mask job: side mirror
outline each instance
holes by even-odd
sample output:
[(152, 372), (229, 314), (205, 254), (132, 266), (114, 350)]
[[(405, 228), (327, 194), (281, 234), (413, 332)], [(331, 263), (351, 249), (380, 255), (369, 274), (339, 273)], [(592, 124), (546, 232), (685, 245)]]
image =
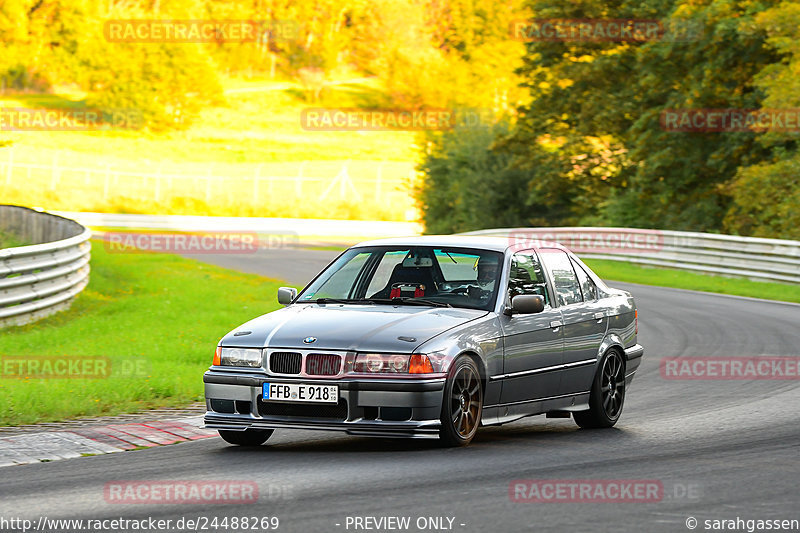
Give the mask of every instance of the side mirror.
[(280, 287), (278, 290), (278, 302), (283, 305), (289, 305), (296, 297), (298, 292), (296, 288), (290, 287)]
[(513, 298), (511, 304), (511, 314), (532, 314), (542, 312), (544, 309), (544, 298), (540, 295), (518, 295)]

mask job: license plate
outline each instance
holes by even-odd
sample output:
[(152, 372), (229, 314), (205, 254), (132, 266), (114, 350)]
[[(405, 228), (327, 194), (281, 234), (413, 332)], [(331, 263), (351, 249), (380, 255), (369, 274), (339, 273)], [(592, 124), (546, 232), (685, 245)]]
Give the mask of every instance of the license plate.
[(262, 400), (267, 401), (300, 402), (325, 403), (338, 403), (339, 396), (337, 385), (320, 385), (296, 383), (263, 383), (262, 394)]

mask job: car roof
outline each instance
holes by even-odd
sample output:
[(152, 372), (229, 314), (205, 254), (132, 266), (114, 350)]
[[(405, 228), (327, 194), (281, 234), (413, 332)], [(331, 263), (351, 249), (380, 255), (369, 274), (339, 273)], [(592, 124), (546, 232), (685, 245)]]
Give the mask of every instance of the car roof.
[(526, 240), (518, 241), (513, 237), (464, 235), (428, 235), (422, 236), (401, 237), (371, 240), (358, 243), (353, 247), (386, 246), (413, 246), (454, 247), (473, 248), (504, 252), (510, 248), (517, 250), (536, 248), (543, 246), (567, 250), (563, 246), (554, 242), (534, 240)]

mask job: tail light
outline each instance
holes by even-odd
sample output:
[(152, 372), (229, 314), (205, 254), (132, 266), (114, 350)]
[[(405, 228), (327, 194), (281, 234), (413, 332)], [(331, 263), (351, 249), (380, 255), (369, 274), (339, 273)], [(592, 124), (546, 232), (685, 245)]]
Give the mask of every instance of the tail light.
[(635, 312), (635, 334), (639, 335), (638, 334), (638, 309), (636, 309)]

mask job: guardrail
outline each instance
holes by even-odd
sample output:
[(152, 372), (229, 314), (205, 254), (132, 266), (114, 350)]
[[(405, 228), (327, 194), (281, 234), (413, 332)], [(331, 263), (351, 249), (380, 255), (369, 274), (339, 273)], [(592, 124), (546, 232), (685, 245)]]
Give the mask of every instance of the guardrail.
[(32, 245), (0, 249), (0, 327), (26, 324), (67, 308), (78, 293), (87, 285), (89, 278), (90, 243), (91, 231), (73, 220), (19, 206), (0, 205), (0, 231)]
[(800, 241), (745, 237), (718, 234), (642, 229), (587, 227), (555, 227), (551, 228), (506, 228), (474, 231), (465, 234), (507, 237), (510, 242), (522, 244), (549, 241), (559, 242), (581, 257), (613, 260), (692, 271), (753, 279), (795, 283), (800, 283)]

